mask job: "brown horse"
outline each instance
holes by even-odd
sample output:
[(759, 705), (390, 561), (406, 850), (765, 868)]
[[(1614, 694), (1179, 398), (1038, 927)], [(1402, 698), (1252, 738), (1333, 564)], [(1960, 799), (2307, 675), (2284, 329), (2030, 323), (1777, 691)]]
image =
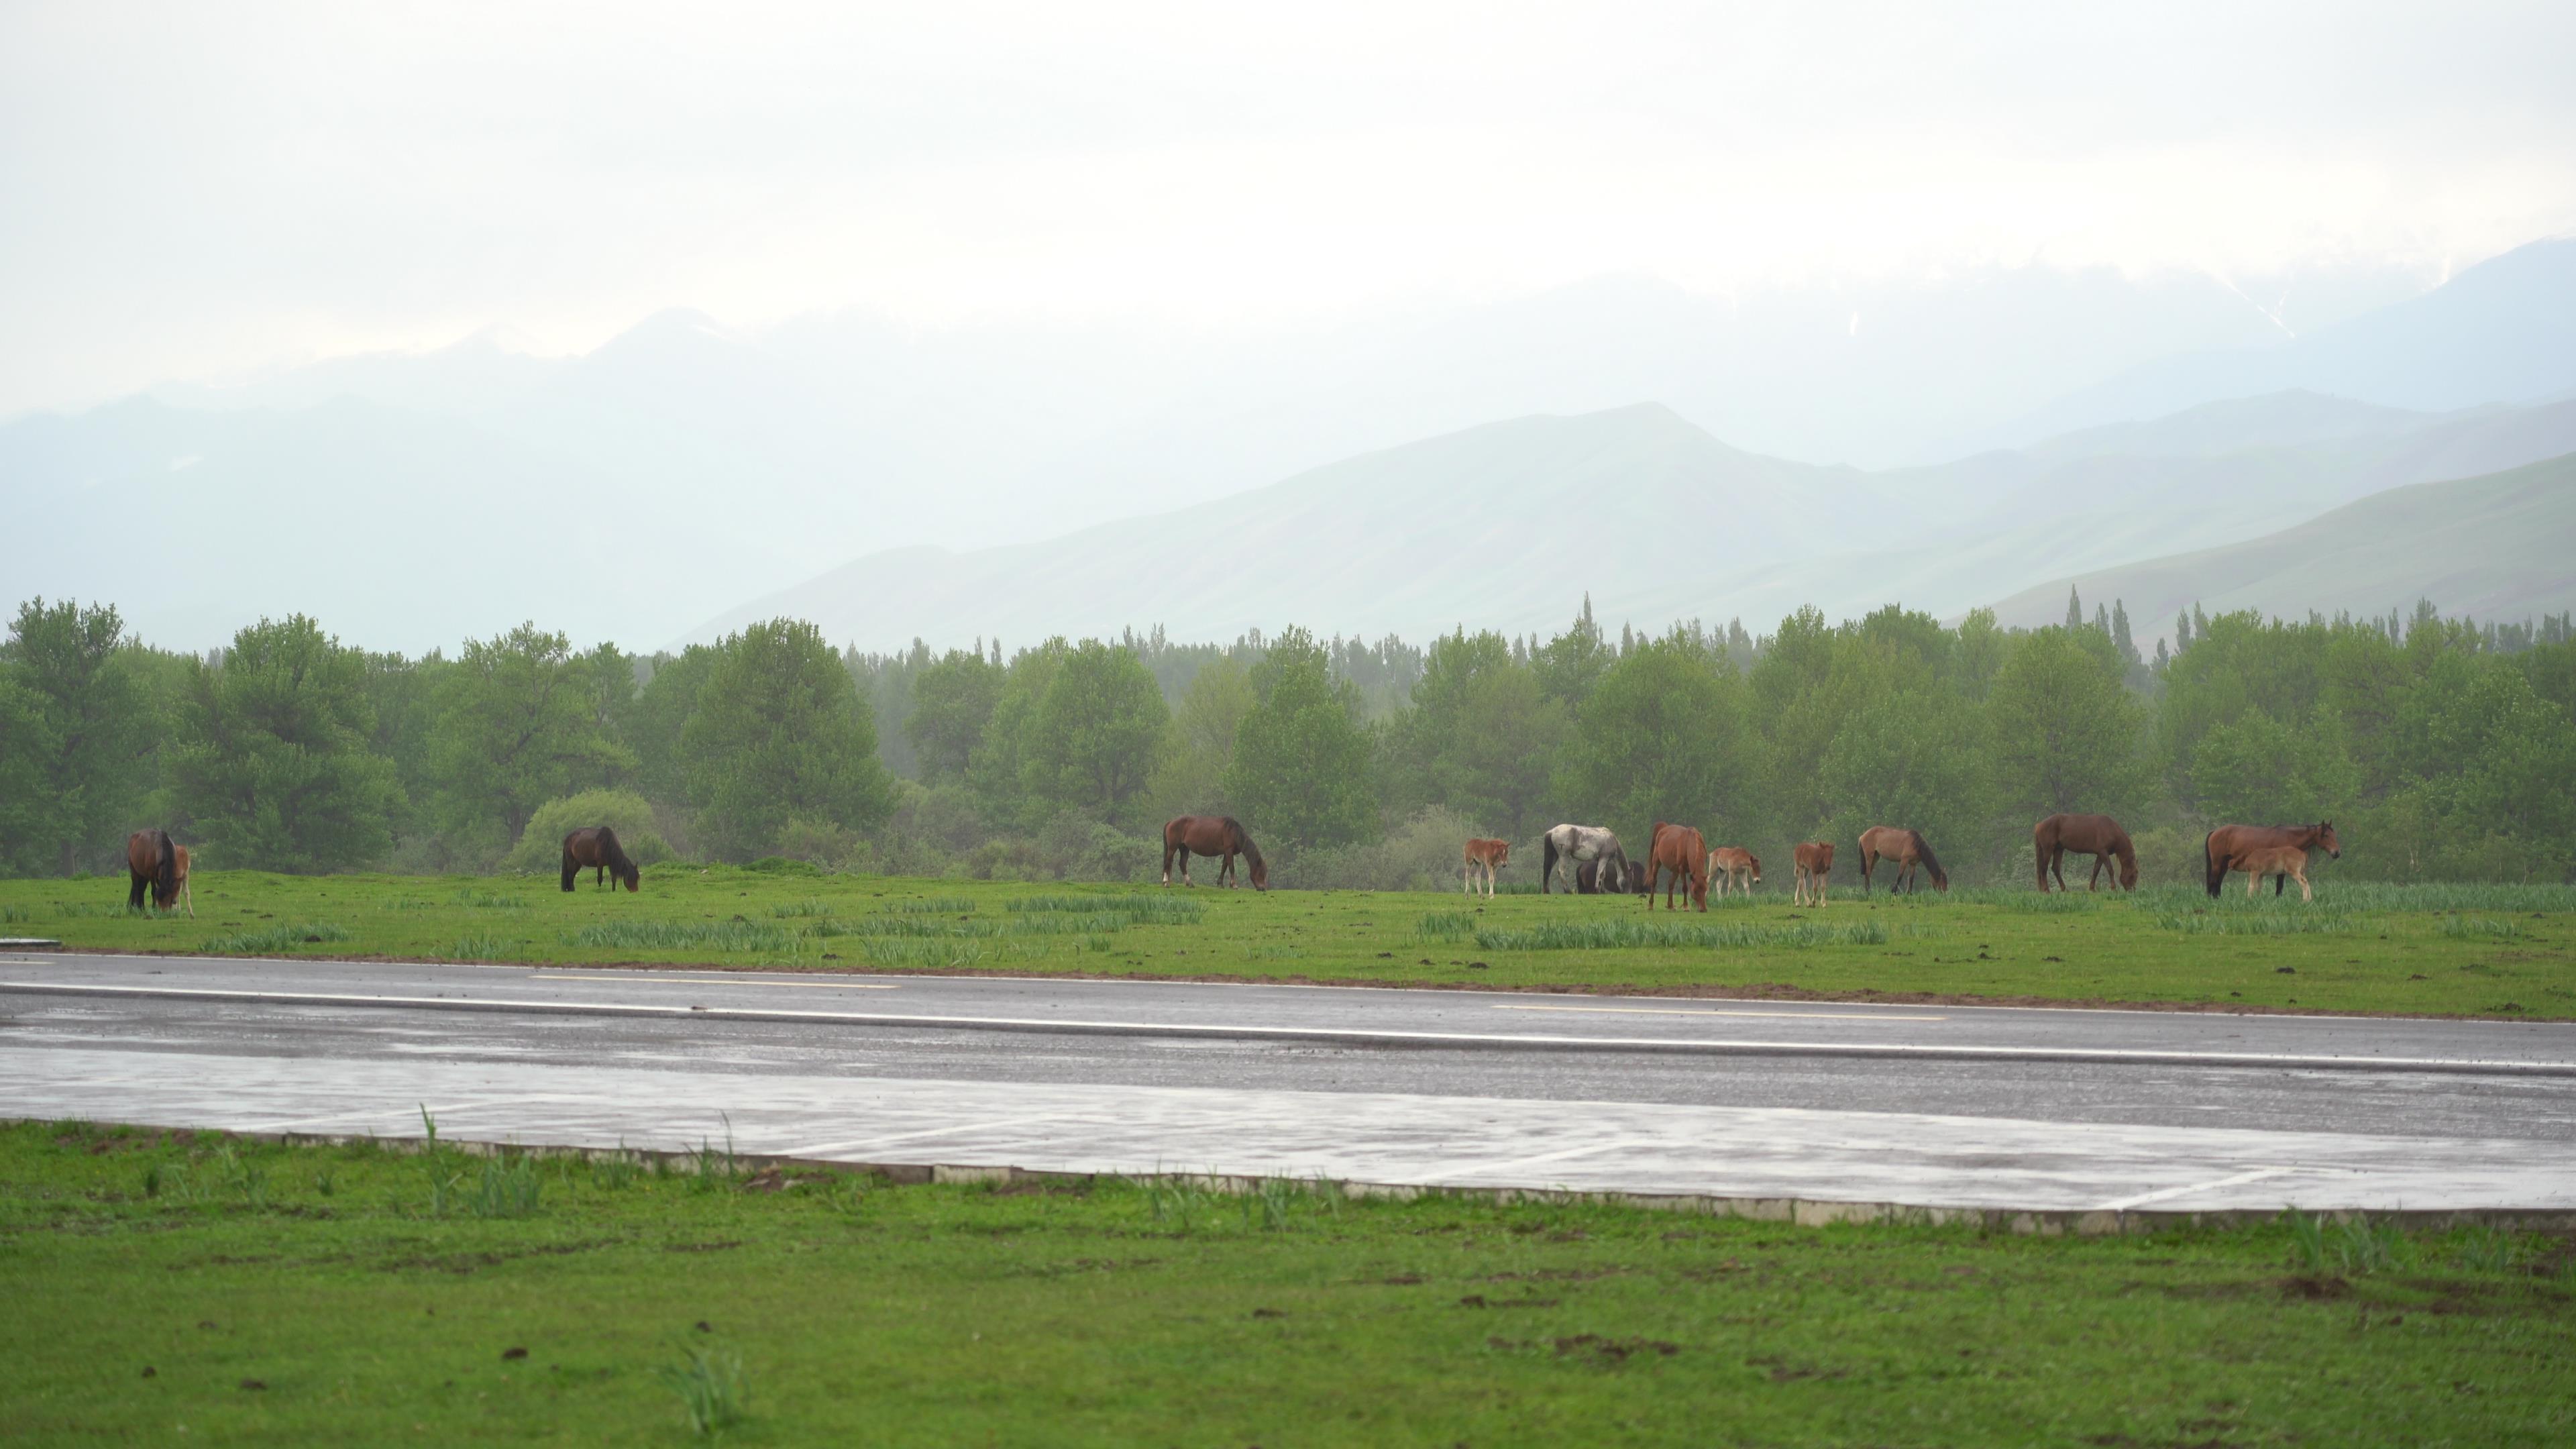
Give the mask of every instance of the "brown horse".
[(2090, 855), (2095, 863), (2087, 891), (2095, 890), (2102, 872), (2116, 861), (2118, 888), (2133, 891), (2139, 874), (2134, 846), (2129, 835), (2111, 816), (2096, 814), (2056, 814), (2039, 821), (2033, 829), (2039, 889), (2048, 892), (2053, 869), (2059, 890), (2068, 889), (2062, 870), (2062, 856), (2069, 853)]
[(1875, 825), (1859, 836), (1864, 876), (1864, 894), (1869, 893), (1876, 862), (1884, 857), (1898, 868), (1891, 890), (1913, 890), (1917, 868), (1927, 872), (1937, 889), (1946, 893), (1948, 886), (1946, 874), (1925, 838), (1916, 830)]
[(1646, 863), (1645, 888), (1642, 893), (1650, 911), (1653, 907), (1652, 896), (1659, 885), (1665, 890), (1665, 909), (1674, 910), (1673, 889), (1687, 884), (1687, 897), (1701, 912), (1706, 912), (1708, 883), (1707, 864), (1709, 853), (1699, 830), (1655, 821)]
[(1480, 871), (1486, 886), (1485, 895), (1493, 897), (1497, 872), (1508, 864), (1510, 845), (1502, 839), (1475, 838), (1465, 842), (1462, 890), (1472, 894), (1474, 882)]
[(1737, 885), (1747, 896), (1761, 881), (1761, 869), (1759, 859), (1741, 847), (1720, 847), (1709, 852), (1708, 871), (1720, 899), (1724, 898), (1730, 885)]
[[(2267, 826), (2223, 825), (2210, 832), (2204, 842), (2207, 893), (2213, 898), (2219, 897), (2225, 876), (2232, 870), (2248, 871), (2258, 877), (2265, 872), (2254, 870), (2250, 862), (2254, 854), (2287, 847), (2326, 850), (2332, 859), (2340, 856), (2339, 838), (2330, 822), (2320, 822), (2311, 826)], [(2286, 879), (2276, 880), (2276, 896), (2285, 889)], [(2307, 887), (2301, 871), (2303, 890)]]
[(595, 886), (604, 885), (611, 874), (631, 893), (640, 889), (640, 868), (623, 850), (612, 828), (604, 825), (573, 830), (563, 840), (561, 863), (561, 890), (573, 892), (579, 871), (584, 868), (596, 868)]
[(1217, 883), (1231, 886), (1241, 884), (1234, 877), (1236, 854), (1246, 857), (1250, 882), (1256, 890), (1267, 891), (1266, 862), (1240, 822), (1231, 817), (1184, 815), (1170, 821), (1165, 825), (1162, 883), (1169, 886), (1174, 855), (1179, 854), (1184, 887), (1194, 884), (1189, 877), (1189, 856), (1223, 857)]
[(188, 916), (194, 918), (192, 891), (190, 886), (191, 854), (188, 846), (174, 844), (175, 863), (174, 874), (175, 879), (174, 902), (184, 907)]
[(1797, 844), (1793, 849), (1794, 903), (1800, 905), (1812, 904), (1820, 907), (1826, 904), (1826, 895), (1836, 847), (1832, 842), (1810, 842)]
[(178, 849), (165, 830), (155, 828), (135, 831), (129, 837), (126, 847), (130, 879), (128, 910), (143, 909), (147, 885), (151, 893), (151, 904), (156, 909), (167, 909), (172, 906), (178, 891)]
[(2301, 885), (2303, 903), (2312, 902), (2313, 894), (2306, 872), (2307, 850), (2299, 845), (2250, 849), (2242, 855), (2241, 867), (2249, 873), (2247, 892), (2249, 898), (2257, 894), (2260, 881), (2267, 874), (2275, 877), (2276, 895), (2281, 894), (2288, 880), (2294, 879)]

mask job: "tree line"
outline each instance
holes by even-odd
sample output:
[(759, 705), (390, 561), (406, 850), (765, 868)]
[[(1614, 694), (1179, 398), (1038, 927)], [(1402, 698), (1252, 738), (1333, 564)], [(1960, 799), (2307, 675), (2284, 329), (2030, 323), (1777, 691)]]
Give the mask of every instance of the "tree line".
[(208, 869), (549, 870), (564, 829), (607, 821), (650, 862), (793, 857), (843, 869), (994, 877), (1140, 879), (1157, 864), (1159, 822), (1179, 812), (1235, 814), (1263, 841), (1280, 884), (1397, 887), (1450, 880), (1467, 834), (1526, 841), (1559, 819), (1635, 832), (1668, 818), (1768, 856), (1802, 839), (1848, 840), (1873, 822), (1920, 828), (1965, 879), (2027, 879), (2030, 823), (2056, 811), (2105, 811), (2129, 823), (2150, 878), (2191, 879), (2199, 836), (2212, 823), (2336, 820), (2347, 848), (2338, 870), (2378, 878), (2569, 879), (2576, 851), (2576, 633), (2564, 615), (2517, 627), (2444, 618), (2427, 602), (2406, 616), (2289, 620), (2190, 611), (2143, 657), (2124, 608), (2071, 601), (2065, 624), (2015, 631), (1979, 610), (1952, 626), (1896, 606), (1839, 625), (1806, 608), (1760, 636), (1733, 624), (1609, 636), (1586, 605), (1552, 638), (1460, 630), (1423, 644), (1319, 638), (1297, 627), (1209, 646), (1144, 635), (876, 655), (836, 649), (809, 623), (779, 618), (674, 654), (585, 649), (533, 624), (416, 659), (345, 644), (308, 617), (261, 621), (203, 657), (133, 639), (113, 606), (28, 600), (0, 646), (0, 871), (66, 875), (112, 869), (127, 830), (158, 823), (201, 850)]

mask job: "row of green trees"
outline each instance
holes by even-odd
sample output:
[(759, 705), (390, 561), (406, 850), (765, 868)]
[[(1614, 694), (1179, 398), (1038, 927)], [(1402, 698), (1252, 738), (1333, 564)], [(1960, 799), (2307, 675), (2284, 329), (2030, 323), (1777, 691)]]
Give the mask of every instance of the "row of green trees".
[(222, 865), (309, 871), (380, 865), (415, 870), (543, 864), (565, 812), (595, 813), (711, 860), (791, 853), (846, 866), (937, 873), (1134, 876), (1152, 865), (1160, 820), (1190, 810), (1242, 817), (1297, 883), (1404, 885), (1451, 870), (1456, 836), (1470, 829), (1526, 842), (1556, 819), (1578, 819), (1641, 834), (1652, 819), (1684, 820), (1766, 855), (1884, 821), (1924, 829), (1959, 875), (2021, 876), (2033, 819), (2062, 810), (2105, 810), (2130, 822), (2152, 875), (2188, 879), (2199, 833), (2214, 821), (2336, 819), (2348, 846), (2342, 870), (2393, 878), (2565, 878), (2576, 861), (2576, 646), (2566, 619), (2505, 631), (2437, 616), (2291, 621), (2187, 615), (2142, 659), (2122, 607), (2024, 632), (1974, 612), (1955, 627), (1894, 607), (1839, 625), (1805, 609), (1762, 638), (1732, 626), (1607, 637), (1588, 609), (1549, 640), (1460, 631), (1425, 645), (1318, 639), (1297, 628), (1224, 646), (1180, 646), (1154, 635), (879, 656), (837, 652), (808, 624), (780, 619), (675, 655), (637, 658), (605, 645), (583, 652), (533, 624), (423, 660), (364, 652), (301, 617), (253, 626), (209, 658), (156, 651), (127, 638), (112, 607), (26, 603), (0, 651), (0, 866), (18, 874), (107, 868), (135, 823), (166, 823)]

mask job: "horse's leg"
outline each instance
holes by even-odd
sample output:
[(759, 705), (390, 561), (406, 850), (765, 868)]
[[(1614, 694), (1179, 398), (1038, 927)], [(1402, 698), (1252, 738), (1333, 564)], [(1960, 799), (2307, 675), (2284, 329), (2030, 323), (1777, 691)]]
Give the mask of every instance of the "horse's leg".
[(2097, 891), (2101, 874), (2109, 858), (2103, 854), (2097, 854), (2093, 857), (2094, 863), (2091, 875), (2088, 879), (2088, 892)]
[(2296, 871), (2297, 879), (2302, 888), (2302, 897), (2303, 903), (2311, 903), (2313, 898), (2310, 883), (2303, 869)]

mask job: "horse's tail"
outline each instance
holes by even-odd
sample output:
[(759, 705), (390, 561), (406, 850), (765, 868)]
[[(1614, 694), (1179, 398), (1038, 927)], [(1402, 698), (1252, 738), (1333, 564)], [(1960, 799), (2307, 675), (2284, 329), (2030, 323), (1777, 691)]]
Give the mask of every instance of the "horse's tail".
[(2212, 830), (2204, 837), (2204, 857), (2207, 894), (2212, 898), (2217, 898), (2221, 894), (2225, 872), (2224, 864), (2218, 857), (2214, 848), (2216, 831)]
[(1542, 894), (1547, 894), (1557, 859), (1557, 850), (1552, 832), (1542, 836), (1542, 865), (1541, 886)]
[(175, 844), (165, 830), (156, 828), (153, 832), (153, 840), (158, 852), (153, 885), (156, 907), (167, 908), (175, 901), (177, 893), (177, 861)]
[(1930, 874), (1937, 888), (1946, 890), (1948, 886), (1946, 873), (1926, 839), (1919, 831), (1910, 831), (1911, 845), (1917, 857)]

